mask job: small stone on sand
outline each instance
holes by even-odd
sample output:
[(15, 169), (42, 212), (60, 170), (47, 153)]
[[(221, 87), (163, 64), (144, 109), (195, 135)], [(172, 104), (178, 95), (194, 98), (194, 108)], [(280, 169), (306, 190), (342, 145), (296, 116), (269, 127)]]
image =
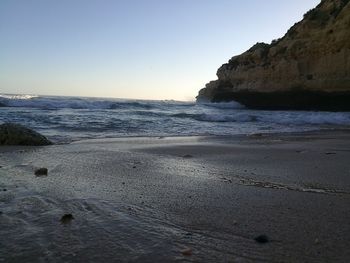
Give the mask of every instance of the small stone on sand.
[(181, 251), (182, 255), (187, 256), (191, 256), (192, 254), (192, 249), (191, 248), (187, 248), (185, 249), (184, 249)]
[(265, 136), (261, 133), (254, 133), (249, 135), (248, 136), (248, 137), (252, 137), (253, 138), (257, 137), (261, 137)]
[(67, 224), (71, 222), (74, 218), (72, 214), (66, 214), (62, 216), (60, 220), (61, 223), (63, 224)]
[(188, 154), (187, 154), (182, 157), (184, 158), (193, 158), (193, 156)]
[(265, 235), (260, 235), (256, 237), (255, 236), (254, 240), (259, 243), (267, 243), (269, 242), (269, 238)]
[(39, 168), (35, 170), (34, 174), (37, 176), (47, 176), (48, 174), (48, 169), (46, 168)]

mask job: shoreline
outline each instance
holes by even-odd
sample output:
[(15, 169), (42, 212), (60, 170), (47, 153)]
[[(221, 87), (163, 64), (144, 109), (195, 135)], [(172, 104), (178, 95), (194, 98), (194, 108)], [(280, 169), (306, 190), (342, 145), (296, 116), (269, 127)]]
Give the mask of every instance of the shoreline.
[[(24, 259), (73, 262), (82, 261), (101, 261), (112, 262), (119, 259), (130, 262), (178, 261), (190, 262), (194, 261), (219, 262), (235, 261), (248, 262), (268, 261), (273, 262), (343, 262), (350, 259), (347, 221), (350, 216), (350, 181), (349, 177), (350, 135), (348, 131), (335, 131), (294, 134), (257, 134), (249, 136), (207, 136), (163, 137), (135, 137), (111, 139), (97, 139), (74, 142), (70, 144), (39, 147), (0, 147), (0, 189), (7, 189), (0, 192), (0, 245), (5, 248), (0, 253), (0, 261), (20, 262)], [(47, 167), (49, 172), (47, 177), (35, 177), (33, 170), (40, 167)], [(69, 224), (60, 224), (60, 218), (65, 214), (72, 214), (74, 218)], [(264, 234), (269, 239), (265, 245), (254, 239)]]
[(338, 134), (342, 134), (350, 133), (350, 128), (323, 128), (325, 129), (320, 129), (300, 131), (276, 132), (258, 132), (246, 133), (227, 135), (203, 134), (193, 135), (164, 135), (160, 136), (156, 135), (152, 135), (146, 136), (147, 135), (124, 136), (117, 137), (95, 138), (87, 138), (79, 139), (68, 142), (58, 143), (54, 143), (54, 145), (67, 145), (77, 143), (83, 143), (91, 141), (91, 142), (124, 140), (135, 139), (172, 139), (170, 138), (176, 139), (201, 138), (207, 138), (212, 139), (219, 138), (226, 139), (243, 138), (253, 136), (251, 137), (258, 136), (256, 137), (263, 136), (298, 136), (321, 135), (331, 134), (335, 133)]

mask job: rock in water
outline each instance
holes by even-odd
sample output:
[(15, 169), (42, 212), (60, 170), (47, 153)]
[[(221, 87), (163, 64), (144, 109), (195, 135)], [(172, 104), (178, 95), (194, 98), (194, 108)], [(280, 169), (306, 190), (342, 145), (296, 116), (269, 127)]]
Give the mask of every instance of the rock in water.
[(5, 123), (1, 125), (0, 126), (0, 145), (20, 145), (37, 146), (50, 145), (53, 143), (52, 142), (42, 135), (34, 131), (19, 124), (9, 123)]
[(270, 44), (258, 43), (242, 54), (234, 57), (220, 67), (217, 72), (218, 79), (208, 83), (204, 89), (200, 90), (196, 100), (217, 102), (226, 101), (236, 101), (249, 108), (279, 110), (279, 109), (350, 111), (350, 0), (322, 0), (318, 6), (305, 14), (303, 20), (293, 25), (282, 38), (275, 40)]

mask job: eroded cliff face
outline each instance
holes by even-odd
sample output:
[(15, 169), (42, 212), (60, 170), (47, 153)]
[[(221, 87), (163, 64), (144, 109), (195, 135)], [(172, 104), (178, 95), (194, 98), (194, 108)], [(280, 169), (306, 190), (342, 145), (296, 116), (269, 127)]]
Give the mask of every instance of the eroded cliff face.
[(197, 100), (224, 101), (236, 100), (251, 108), (293, 109), (350, 110), (350, 0), (323, 0), (318, 6), (305, 14), (303, 20), (291, 27), (284, 37), (274, 41), (270, 44), (258, 43), (241, 55), (233, 57), (225, 64), (220, 67), (217, 72), (218, 80), (209, 82), (204, 89), (200, 90)]

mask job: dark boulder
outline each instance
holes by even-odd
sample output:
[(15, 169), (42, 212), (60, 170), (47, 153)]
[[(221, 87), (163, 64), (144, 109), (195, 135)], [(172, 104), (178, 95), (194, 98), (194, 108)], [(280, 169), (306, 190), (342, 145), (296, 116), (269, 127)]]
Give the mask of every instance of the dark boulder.
[(24, 126), (19, 124), (9, 123), (5, 123), (1, 125), (0, 126), (0, 145), (20, 145), (37, 146), (50, 145), (53, 143), (52, 142), (42, 135)]

